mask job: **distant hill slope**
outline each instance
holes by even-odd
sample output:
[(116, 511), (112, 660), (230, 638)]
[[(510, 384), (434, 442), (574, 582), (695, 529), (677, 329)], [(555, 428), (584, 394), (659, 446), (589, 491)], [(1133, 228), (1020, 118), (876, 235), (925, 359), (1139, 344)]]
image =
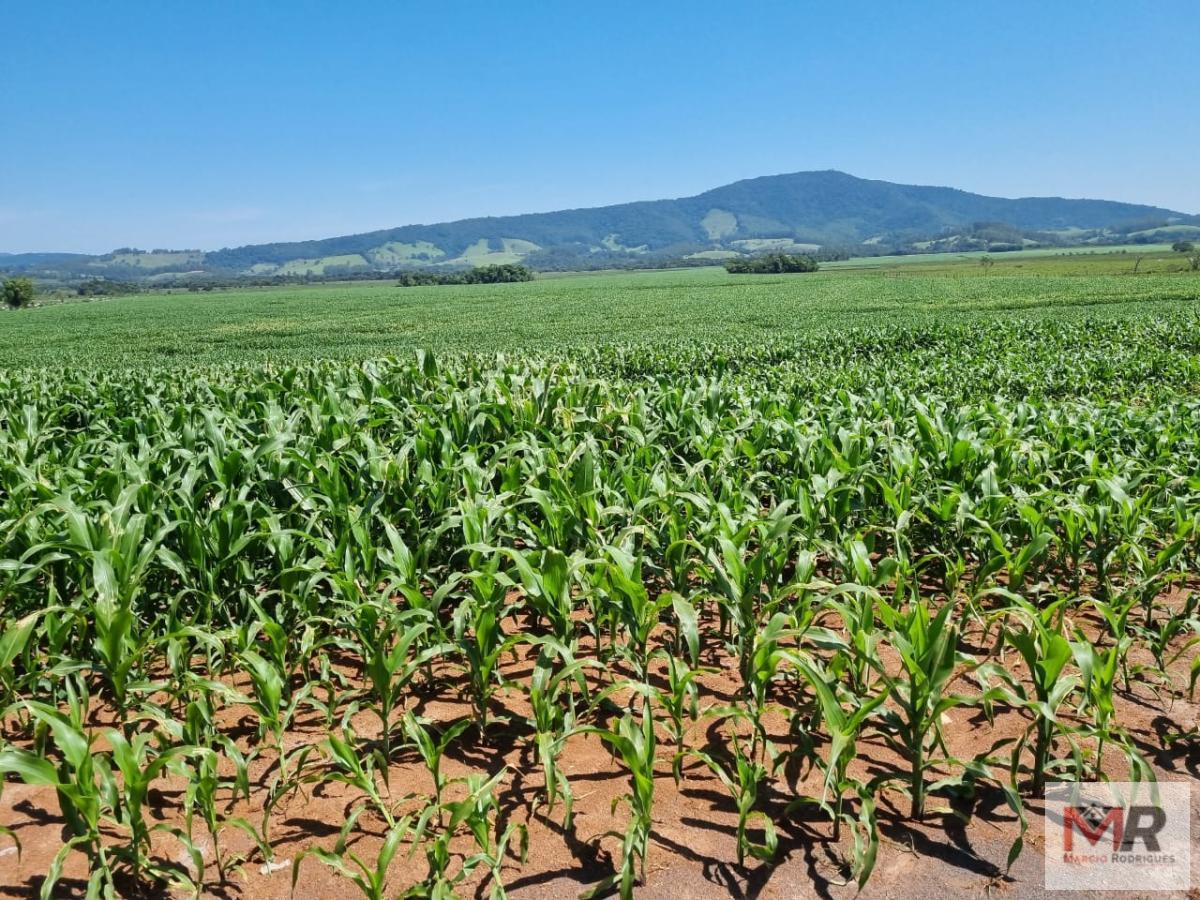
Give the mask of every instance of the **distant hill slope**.
[(771, 249), (802, 250), (834, 249), (850, 253), (960, 249), (1008, 249), (1035, 244), (1074, 244), (1138, 240), (1142, 232), (1162, 241), (1174, 229), (1195, 229), (1200, 217), (1151, 206), (1108, 201), (1053, 198), (1003, 199), (948, 188), (906, 185), (862, 179), (835, 170), (751, 178), (685, 198), (403, 227), (321, 240), (254, 245), (208, 252), (119, 251), (100, 257), (59, 254), (0, 255), (0, 270), (35, 269), (128, 278), (162, 277), (198, 272), (257, 276), (322, 274), (435, 266), (460, 266), (520, 261), (551, 268), (608, 261), (691, 256), (706, 258), (751, 254)]

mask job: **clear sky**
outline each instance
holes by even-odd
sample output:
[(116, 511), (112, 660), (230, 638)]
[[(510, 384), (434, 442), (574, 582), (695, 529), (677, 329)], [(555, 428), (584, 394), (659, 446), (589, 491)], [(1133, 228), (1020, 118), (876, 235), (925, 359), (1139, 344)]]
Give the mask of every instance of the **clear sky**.
[(1001, 196), (1064, 195), (1143, 202), (1200, 213), (1200, 10), (1194, 0), (811, 3), (621, 2), (335, 2), (233, 0), (3, 0), (0, 20), (0, 249), (105, 251), (122, 246), (216, 249), (246, 243), (323, 237), (407, 224), (689, 195), (744, 177), (827, 168), (893, 181), (948, 185)]

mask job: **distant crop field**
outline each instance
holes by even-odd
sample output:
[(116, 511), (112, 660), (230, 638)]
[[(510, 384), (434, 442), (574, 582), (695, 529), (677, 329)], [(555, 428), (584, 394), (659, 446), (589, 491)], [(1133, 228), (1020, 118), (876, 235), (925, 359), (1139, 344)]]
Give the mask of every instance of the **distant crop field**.
[[(924, 263), (922, 268), (835, 270), (796, 276), (733, 276), (714, 268), (556, 277), (523, 284), (399, 288), (389, 283), (346, 283), (194, 294), (144, 295), (47, 307), (16, 314), (0, 314), (0, 359), (8, 367), (36, 365), (109, 366), (370, 358), (425, 348), (454, 351), (507, 351), (697, 340), (750, 343), (886, 322), (913, 327), (978, 322), (1019, 314), (1032, 318), (1130, 314), (1144, 308), (1168, 309), (1200, 298), (1200, 278), (1193, 273), (1143, 274), (1129, 278), (1081, 274), (1077, 267), (1057, 276), (1058, 266), (1092, 266), (1091, 256), (1001, 261), (989, 271), (974, 263)], [(1105, 263), (1127, 272), (1133, 259), (1107, 257)]]
[(825, 269), (867, 268), (901, 266), (915, 266), (922, 267), (952, 265), (957, 272), (966, 272), (964, 267), (987, 256), (999, 263), (1046, 263), (1072, 261), (1081, 272), (1084, 265), (1093, 266), (1092, 272), (1096, 274), (1112, 274), (1126, 264), (1131, 270), (1138, 256), (1172, 261), (1182, 271), (1186, 264), (1178, 255), (1170, 256), (1171, 242), (1112, 246), (1056, 248), (1050, 247), (991, 253), (980, 251), (926, 253), (889, 256), (865, 257), (825, 263)]
[(128, 297), (0, 314), (0, 873), (13, 894), (46, 896), (366, 896), (790, 895), (924, 897), (935, 882), (962, 893), (1040, 893), (1042, 792), (1047, 781), (1194, 779), (1200, 630), (1200, 276), (980, 271), (974, 262), (951, 272), (883, 269), (757, 278), (712, 269), (560, 277), (516, 285), (410, 288), (367, 284)]

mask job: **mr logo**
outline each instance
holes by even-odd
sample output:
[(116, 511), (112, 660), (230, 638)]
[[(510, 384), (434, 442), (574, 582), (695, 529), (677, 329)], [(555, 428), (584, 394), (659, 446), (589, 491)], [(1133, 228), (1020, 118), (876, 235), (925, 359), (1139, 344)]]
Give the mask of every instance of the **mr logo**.
[(1146, 805), (1131, 805), (1127, 807), (1110, 807), (1092, 803), (1081, 806), (1066, 806), (1062, 813), (1063, 850), (1069, 853), (1074, 851), (1074, 836), (1077, 831), (1093, 847), (1098, 846), (1107, 833), (1113, 852), (1131, 852), (1138, 850), (1157, 853), (1161, 850), (1159, 835), (1168, 822), (1166, 812), (1158, 806)]
[(1135, 782), (1053, 782), (1047, 785), (1043, 823), (1045, 887), (1050, 890), (1133, 891), (1141, 895), (1151, 891), (1187, 892), (1191, 887), (1191, 783), (1183, 781)]

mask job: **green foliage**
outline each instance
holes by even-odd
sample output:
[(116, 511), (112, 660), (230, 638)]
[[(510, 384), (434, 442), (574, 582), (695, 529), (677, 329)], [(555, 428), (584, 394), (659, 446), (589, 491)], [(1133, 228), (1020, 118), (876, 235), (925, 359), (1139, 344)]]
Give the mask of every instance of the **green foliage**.
[[(1025, 376), (1025, 368), (1001, 366), (1012, 334), (1043, 321), (1062, 321), (1072, 329), (1086, 319), (1104, 332), (1093, 343), (1122, 358), (1133, 352), (1114, 337), (1126, 320), (1142, 321), (1142, 314), (1171, 318), (1182, 333), (1189, 329), (1189, 306), (1200, 300), (1200, 282), (1186, 274), (1144, 274), (1138, 279), (1103, 277), (1129, 271), (1128, 256), (1091, 254), (1074, 257), (1029, 257), (1016, 274), (999, 261), (990, 276), (974, 261), (908, 268), (904, 278), (871, 278), (871, 271), (825, 267), (813, 278), (744, 278), (716, 269), (538, 278), (515, 289), (504, 285), (450, 286), (437, 290), (403, 291), (376, 283), (214, 293), (153, 295), (45, 307), (35, 316), (0, 316), (0, 357), (8, 367), (55, 366), (67, 358), (75, 368), (114, 370), (162, 366), (172, 373), (182, 365), (302, 363), (323, 359), (357, 361), (419, 350), (499, 352), (598, 358), (598, 344), (619, 347), (623, 356), (649, 346), (685, 347), (691, 359), (700, 343), (719, 344), (717, 359), (738, 370), (780, 360), (788, 370), (809, 359), (813, 371), (834, 366), (846, 387), (876, 379), (868, 363), (847, 365), (846, 353), (861, 345), (920, 385), (931, 385), (923, 355), (949, 354), (1007, 385)], [(1070, 374), (1052, 363), (1044, 333), (1038, 330), (1033, 350), (1048, 378), (1062, 380)], [(1154, 336), (1157, 358), (1172, 367), (1187, 353)], [(1103, 384), (1106, 378), (1086, 358), (1077, 383)], [(965, 352), (973, 346), (1000, 349), (1000, 357)]]
[(629, 712), (620, 719), (616, 729), (590, 728), (584, 730), (598, 735), (625, 767), (630, 777), (630, 792), (613, 800), (613, 811), (623, 801), (630, 809), (630, 818), (625, 833), (614, 832), (613, 836), (623, 840), (620, 871), (584, 895), (588, 897), (600, 896), (616, 886), (623, 900), (633, 897), (633, 888), (636, 883), (644, 883), (646, 875), (646, 856), (653, 825), (653, 802), (655, 787), (655, 770), (657, 745), (652, 707), (648, 700), (643, 705), (640, 718)]
[[(1050, 768), (1052, 746), (1056, 733), (1067, 734), (1067, 729), (1061, 718), (1061, 710), (1079, 687), (1079, 677), (1073, 674), (1064, 674), (1064, 668), (1071, 658), (1072, 650), (1069, 642), (1062, 632), (1065, 600), (1060, 600), (1039, 608), (1020, 597), (1013, 596), (1010, 611), (1021, 623), (1020, 627), (1004, 627), (1004, 639), (1018, 651), (1029, 673), (1033, 696), (1029, 696), (1022, 683), (999, 673), (1002, 680), (1011, 682), (1017, 702), (1032, 710), (1032, 723), (1024, 740), (1017, 745), (1017, 753), (1029, 738), (1033, 738), (1032, 788), (1035, 793), (1043, 790)], [(1014, 759), (1014, 774), (1019, 766)]]
[(479, 266), (463, 272), (442, 273), (427, 271), (412, 271), (401, 273), (397, 282), (398, 286), (405, 287), (441, 285), (495, 284), (532, 281), (534, 277), (533, 272), (523, 265), (506, 263), (502, 264)]
[(812, 256), (780, 253), (769, 253), (747, 259), (731, 259), (724, 264), (726, 270), (732, 274), (779, 274), (816, 272), (819, 268), (819, 263)]
[(8, 307), (16, 309), (32, 305), (36, 296), (36, 290), (33, 280), (27, 277), (6, 278), (0, 286), (0, 296)]
[(113, 281), (101, 278), (89, 278), (78, 285), (75, 291), (78, 296), (85, 297), (118, 296), (140, 293), (143, 286), (136, 282)]
[[(119, 300), (2, 318), (0, 340), (8, 348), (53, 335), (0, 377), (0, 773), (46, 790), (67, 837), (44, 882), (52, 895), (69, 859), (84, 867), (94, 890), (215, 890), (214, 880), (248, 862), (274, 868), (279, 821), (328, 788), (345, 801), (345, 825), (292, 863), (328, 865), (368, 897), (486, 891), (500, 897), (513, 860), (524, 856), (526, 812), (571, 832), (581, 779), (570, 756), (580, 741), (603, 743), (627, 783), (615, 870), (595, 888), (629, 894), (653, 867), (657, 777), (704, 778), (730, 800), (741, 867), (769, 866), (790, 812), (809, 807), (860, 885), (870, 876), (881, 838), (876, 809), (926, 816), (988, 781), (1016, 811), (1047, 777), (1149, 777), (1150, 733), (1131, 733), (1119, 715), (1131, 683), (1181, 693), (1200, 634), (1191, 586), (1200, 553), (1200, 346), (1194, 278), (853, 278), (832, 274), (762, 282), (691, 272), (446, 291), (426, 310), (417, 291), (403, 302), (405, 321), (442, 328), (432, 350), (382, 358), (366, 337), (341, 359), (298, 359), (329, 342), (335, 315), (395, 338), (378, 294), (299, 297), (170, 298), (179, 341), (228, 334), (230, 312), (280, 302), (288, 319), (240, 319), (302, 330), (294, 344), (274, 330), (174, 366), (150, 366), (115, 339), (83, 365), (32, 366), (72, 347), (74, 332), (132, 321)], [(955, 749), (955, 735), (1004, 714), (1013, 737), (973, 756)], [(148, 345), (163, 339), (151, 299), (137, 299)], [(542, 349), (486, 351), (533, 330)], [(580, 345), (608, 325), (619, 342)], [(239, 860), (229, 831), (254, 843)], [(538, 795), (515, 810), (509, 792)]]

